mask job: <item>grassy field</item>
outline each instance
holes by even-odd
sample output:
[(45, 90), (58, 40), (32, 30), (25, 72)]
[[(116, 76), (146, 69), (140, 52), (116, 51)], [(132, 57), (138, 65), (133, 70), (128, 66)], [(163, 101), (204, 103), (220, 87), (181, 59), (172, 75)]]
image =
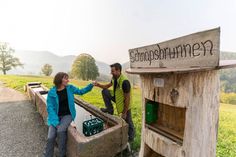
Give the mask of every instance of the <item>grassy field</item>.
[(217, 156), (220, 157), (236, 157), (236, 105), (225, 104), (221, 104), (220, 109), (220, 117), (218, 135), (217, 152)]
[[(217, 157), (236, 157), (236, 105), (221, 104), (220, 109), (220, 114), (219, 131), (218, 136), (217, 153)], [(51, 77), (27, 76), (15, 76), (11, 75), (7, 76), (0, 75), (0, 81), (4, 82), (8, 86), (17, 90), (23, 92), (23, 86), (28, 82), (32, 82), (37, 81), (41, 82), (49, 88), (53, 85)], [(136, 137), (134, 143), (132, 147), (136, 150), (140, 147), (141, 133), (141, 93), (140, 89), (134, 89), (133, 94), (133, 100), (134, 102), (132, 110), (133, 119), (136, 129)], [(102, 100), (101, 93), (101, 89), (96, 87), (92, 91), (85, 95), (80, 97), (90, 103), (98, 107), (104, 107), (104, 104)], [(85, 81), (71, 80), (71, 83), (80, 87), (86, 86), (89, 82)]]

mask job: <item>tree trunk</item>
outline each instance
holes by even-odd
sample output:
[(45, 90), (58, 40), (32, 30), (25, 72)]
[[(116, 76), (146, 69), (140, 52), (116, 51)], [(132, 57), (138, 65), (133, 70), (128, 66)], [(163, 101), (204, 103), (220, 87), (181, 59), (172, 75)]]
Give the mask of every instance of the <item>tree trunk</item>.
[(3, 70), (3, 74), (6, 75), (6, 70)]

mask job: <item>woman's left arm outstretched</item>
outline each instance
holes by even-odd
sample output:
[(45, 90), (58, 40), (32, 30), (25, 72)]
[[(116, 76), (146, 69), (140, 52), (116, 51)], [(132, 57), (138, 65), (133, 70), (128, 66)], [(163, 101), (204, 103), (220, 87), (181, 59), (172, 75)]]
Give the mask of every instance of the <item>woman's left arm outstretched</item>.
[(82, 95), (87, 93), (92, 90), (92, 89), (94, 85), (92, 83), (88, 84), (86, 87), (79, 89), (79, 88), (72, 85), (71, 86), (74, 94)]

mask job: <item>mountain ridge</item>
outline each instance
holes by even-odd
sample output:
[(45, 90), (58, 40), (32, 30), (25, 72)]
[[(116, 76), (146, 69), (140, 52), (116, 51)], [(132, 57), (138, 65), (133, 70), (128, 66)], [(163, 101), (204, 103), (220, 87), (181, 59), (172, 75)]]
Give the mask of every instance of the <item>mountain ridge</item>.
[[(72, 55), (60, 56), (53, 53), (49, 51), (33, 51), (27, 50), (29, 51), (18, 50), (17, 52), (16, 50), (14, 56), (18, 57), (23, 64), (24, 64), (24, 68), (17, 67), (16, 69), (11, 69), (13, 70), (8, 71), (8, 74), (28, 74), (39, 75), (41, 70), (41, 67), (45, 64), (51, 64), (53, 67), (53, 74), (54, 74), (60, 71), (67, 72), (69, 72), (73, 63), (73, 62), (76, 57), (76, 55)], [(95, 60), (99, 70), (99, 73), (105, 75), (109, 75), (110, 73), (110, 67), (107, 63), (100, 61)], [(220, 56), (221, 60), (228, 59), (236, 59), (236, 54), (235, 52), (221, 51)], [(129, 68), (129, 61), (128, 61), (122, 64), (124, 70), (128, 68)]]
[[(76, 57), (75, 55), (71, 55), (61, 56), (55, 54), (49, 51), (25, 51), (19, 50), (21, 51), (15, 51), (15, 53), (13, 55), (19, 58), (22, 63), (24, 64), (24, 68), (18, 67), (9, 71), (8, 70), (8, 74), (26, 74), (39, 75), (42, 67), (44, 64), (48, 64), (52, 65), (53, 69), (53, 74), (54, 74), (60, 71), (65, 72), (69, 72), (73, 63), (73, 62)], [(108, 64), (104, 62), (96, 60), (96, 65), (98, 66), (99, 72), (99, 73), (104, 74), (108, 73), (109, 75), (110, 69), (110, 68)]]

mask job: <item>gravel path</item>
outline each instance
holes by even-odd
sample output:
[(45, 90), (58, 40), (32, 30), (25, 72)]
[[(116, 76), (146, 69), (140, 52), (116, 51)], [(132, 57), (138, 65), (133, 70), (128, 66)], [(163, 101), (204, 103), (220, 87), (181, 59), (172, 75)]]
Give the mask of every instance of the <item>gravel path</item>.
[(47, 133), (47, 127), (40, 116), (36, 111), (36, 108), (29, 101), (26, 96), (12, 89), (4, 87), (0, 81), (0, 157), (41, 157), (42, 155), (43, 149), (45, 145)]
[[(47, 131), (47, 127), (44, 123), (40, 115), (36, 110), (35, 106), (31, 104), (27, 97), (23, 94), (15, 90), (5, 87), (0, 81), (0, 157), (41, 157), (44, 148), (46, 143)], [(138, 153), (136, 151), (134, 157), (138, 157)], [(123, 154), (123, 157), (127, 157), (128, 155)], [(55, 150), (54, 157), (57, 151), (57, 150)]]

